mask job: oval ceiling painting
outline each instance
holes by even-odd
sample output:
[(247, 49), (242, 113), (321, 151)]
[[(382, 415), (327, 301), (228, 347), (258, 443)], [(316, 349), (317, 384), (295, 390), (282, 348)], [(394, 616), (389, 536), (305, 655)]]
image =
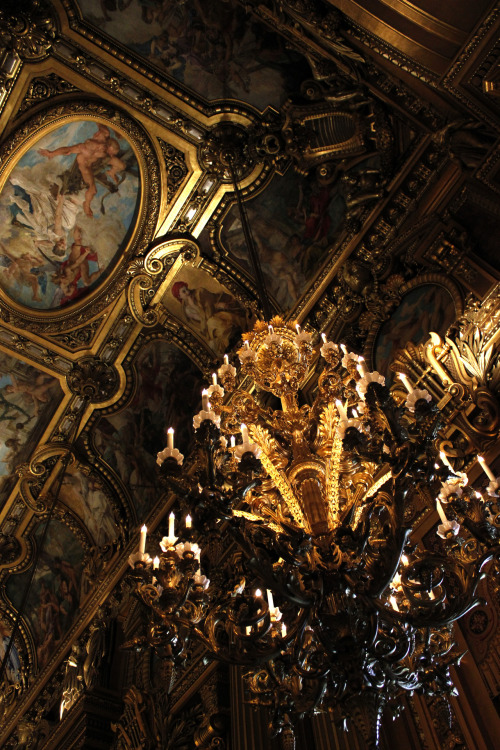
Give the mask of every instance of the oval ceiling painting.
[(138, 161), (127, 138), (103, 120), (75, 118), (38, 137), (18, 160), (5, 181), (0, 196), (0, 288), (14, 301), (29, 308), (42, 309), (57, 309), (78, 299), (96, 287), (110, 271), (132, 234), (140, 202), (140, 178)]

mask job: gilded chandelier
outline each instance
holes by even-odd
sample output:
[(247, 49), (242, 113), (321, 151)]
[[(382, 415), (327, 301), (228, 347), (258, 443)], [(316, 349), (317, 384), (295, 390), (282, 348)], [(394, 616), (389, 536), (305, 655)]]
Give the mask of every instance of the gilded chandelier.
[[(474, 606), (476, 589), (486, 565), (499, 554), (498, 489), (500, 482), (483, 461), (490, 483), (484, 496), (470, 488), (463, 466), (454, 466), (435, 446), (443, 426), (439, 410), (424, 387), (415, 388), (402, 372), (402, 384), (389, 390), (379, 372), (369, 372), (362, 358), (325, 339), (315, 347), (314, 334), (275, 317), (269, 325), (259, 321), (239, 349), (240, 376), (227, 357), (203, 397), (202, 409), (194, 419), (198, 447), (188, 465), (174, 445), (173, 434), (157, 459), (165, 486), (174, 492), (185, 522), (170, 516), (168, 534), (161, 539), (161, 553), (153, 561), (146, 551), (146, 530), (143, 526), (139, 551), (131, 557), (138, 594), (151, 613), (145, 644), (153, 646), (173, 669), (197, 640), (213, 658), (243, 666), (253, 702), (270, 706), (272, 730), (282, 733), (284, 747), (294, 747), (293, 723), (296, 718), (331, 706), (339, 719), (350, 716), (357, 722), (369, 746), (378, 748), (380, 719), (385, 704), (406, 690), (432, 695), (453, 693), (450, 668), (461, 660), (453, 650), (452, 623)], [(407, 521), (407, 505), (418, 490), (435, 503), (439, 514), (437, 551), (425, 551)], [(323, 363), (313, 404), (301, 403), (301, 389), (309, 376), (319, 347)], [(212, 554), (215, 539), (226, 550), (220, 559)]]

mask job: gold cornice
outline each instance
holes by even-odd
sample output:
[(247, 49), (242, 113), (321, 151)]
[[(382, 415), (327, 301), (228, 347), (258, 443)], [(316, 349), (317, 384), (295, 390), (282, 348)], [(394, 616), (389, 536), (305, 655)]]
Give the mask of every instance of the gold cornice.
[(380, 2), (389, 7), (428, 31), (446, 40), (459, 45), (463, 44), (467, 38), (467, 33), (459, 28), (451, 25), (430, 14), (424, 10), (408, 0), (380, 0)]
[[(377, 37), (394, 48), (396, 54), (400, 53), (416, 61), (430, 71), (436, 73), (449, 64), (449, 59), (443, 55), (410, 38), (370, 12), (352, 0), (340, 0), (338, 7), (350, 18), (370, 34)], [(436, 71), (433, 66), (438, 67)]]

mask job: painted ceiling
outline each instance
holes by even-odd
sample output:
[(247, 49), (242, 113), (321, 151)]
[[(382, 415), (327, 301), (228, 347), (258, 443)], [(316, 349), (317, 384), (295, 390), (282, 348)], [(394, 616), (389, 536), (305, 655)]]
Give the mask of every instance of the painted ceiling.
[[(226, 352), (232, 357), (241, 334), (259, 315), (260, 302), (224, 153), (235, 148), (237, 176), (273, 310), (346, 342), (386, 374), (394, 351), (409, 340), (420, 344), (432, 329), (442, 334), (463, 310), (468, 294), (483, 299), (493, 288), (500, 269), (498, 256), (482, 238), (485, 215), (496, 230), (499, 219), (489, 197), (497, 194), (498, 115), (483, 94), (477, 94), (481, 116), (473, 119), (474, 93), (465, 105), (452, 91), (445, 100), (422, 95), (427, 77), (414, 67), (415, 91), (403, 57), (376, 68), (346, 19), (337, 10), (328, 34), (303, 14), (301, 2), (289, 2), (281, 14), (273, 2), (122, 0), (57, 0), (21, 8), (30, 30), (29, 44), (2, 10), (2, 41), (17, 52), (3, 81), (0, 169), (0, 620), (5, 650), (36, 558), (37, 564), (6, 673), (12, 686), (26, 669), (34, 691), (57, 672), (73, 640), (82, 632), (122, 572), (142, 522), (155, 524), (163, 509), (154, 465), (169, 425), (175, 427), (179, 449), (188, 452), (192, 437), (191, 418), (207, 378)], [(15, 690), (5, 712), (3, 743), (31, 698), (26, 683)]]

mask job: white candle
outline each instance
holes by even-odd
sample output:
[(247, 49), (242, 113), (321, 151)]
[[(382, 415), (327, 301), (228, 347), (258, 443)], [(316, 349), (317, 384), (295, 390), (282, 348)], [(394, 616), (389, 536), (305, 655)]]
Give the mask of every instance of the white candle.
[(268, 325), (268, 331), (271, 336), (274, 332), (273, 327), (272, 325)]
[(246, 349), (249, 349), (250, 348), (248, 340), (245, 340), (244, 344)]
[(362, 377), (368, 373), (368, 370), (366, 366), (364, 358), (360, 355), (358, 358), (358, 363), (357, 367), (358, 371)]
[(267, 589), (267, 593), (268, 601), (269, 611), (271, 618), (273, 617), (275, 608), (274, 606), (274, 602), (272, 592), (271, 590)]
[(187, 529), (191, 528), (192, 526), (192, 519), (190, 515), (188, 514), (185, 519), (185, 525)]
[(340, 418), (343, 423), (347, 423), (348, 419), (346, 410), (342, 403), (338, 398), (335, 402)]
[(245, 629), (246, 634), (247, 636), (251, 635), (251, 626), (249, 626), (247, 625)]
[(171, 512), (169, 516), (169, 517), (168, 538), (173, 539), (175, 535), (175, 516), (173, 512)]
[(341, 349), (344, 355), (347, 355), (347, 348), (345, 344), (340, 344)]
[(282, 638), (285, 638), (287, 634), (287, 627), (285, 623), (282, 623), (281, 630), (281, 634)]
[(394, 597), (396, 596), (391, 596), (390, 598), (390, 602), (394, 610), (396, 610), (398, 613), (399, 611), (399, 610), (396, 598)]
[(214, 373), (212, 375), (212, 383), (213, 385), (217, 385), (217, 375), (218, 374)]
[(321, 337), (324, 344), (328, 343), (327, 342), (327, 337), (325, 333), (321, 333)]
[(225, 354), (224, 357), (224, 363), (225, 365), (229, 365), (229, 359), (227, 354)]
[(491, 481), (495, 481), (496, 478), (492, 471), (486, 462), (483, 456), (478, 455), (477, 458), (481, 465), (484, 471), (490, 480)]
[(174, 448), (174, 428), (170, 427), (167, 432), (167, 445), (169, 449), (173, 450)]
[(407, 390), (410, 395), (414, 390), (409, 380), (405, 374), (403, 373), (399, 373), (399, 377), (403, 383)]
[(247, 429), (246, 425), (242, 423), (241, 426), (241, 433), (243, 441), (243, 443), (248, 443), (249, 441), (248, 429)]
[(236, 442), (235, 436), (233, 435), (231, 435), (230, 440), (230, 444), (231, 448), (235, 448)]
[(209, 407), (209, 400), (208, 391), (204, 389), (202, 392), (202, 410), (207, 411)]
[(155, 556), (154, 560), (153, 561), (153, 569), (157, 570), (158, 568), (159, 570), (159, 563), (160, 561), (158, 556)]
[(445, 466), (446, 465), (452, 472), (453, 470), (453, 468), (444, 452), (442, 451), (440, 451), (439, 455), (441, 460)]
[(295, 326), (297, 334), (300, 334), (301, 330), (301, 328), (299, 324), (297, 323)]
[(445, 514), (440, 501), (439, 499), (436, 499), (436, 504), (437, 510), (441, 520), (442, 524), (447, 524), (448, 520)]
[(262, 597), (262, 593), (260, 589), (256, 589), (254, 594), (256, 598), (260, 598)]
[(141, 528), (140, 533), (139, 551), (140, 555), (145, 553), (146, 542), (147, 532), (147, 528), (144, 524)]

